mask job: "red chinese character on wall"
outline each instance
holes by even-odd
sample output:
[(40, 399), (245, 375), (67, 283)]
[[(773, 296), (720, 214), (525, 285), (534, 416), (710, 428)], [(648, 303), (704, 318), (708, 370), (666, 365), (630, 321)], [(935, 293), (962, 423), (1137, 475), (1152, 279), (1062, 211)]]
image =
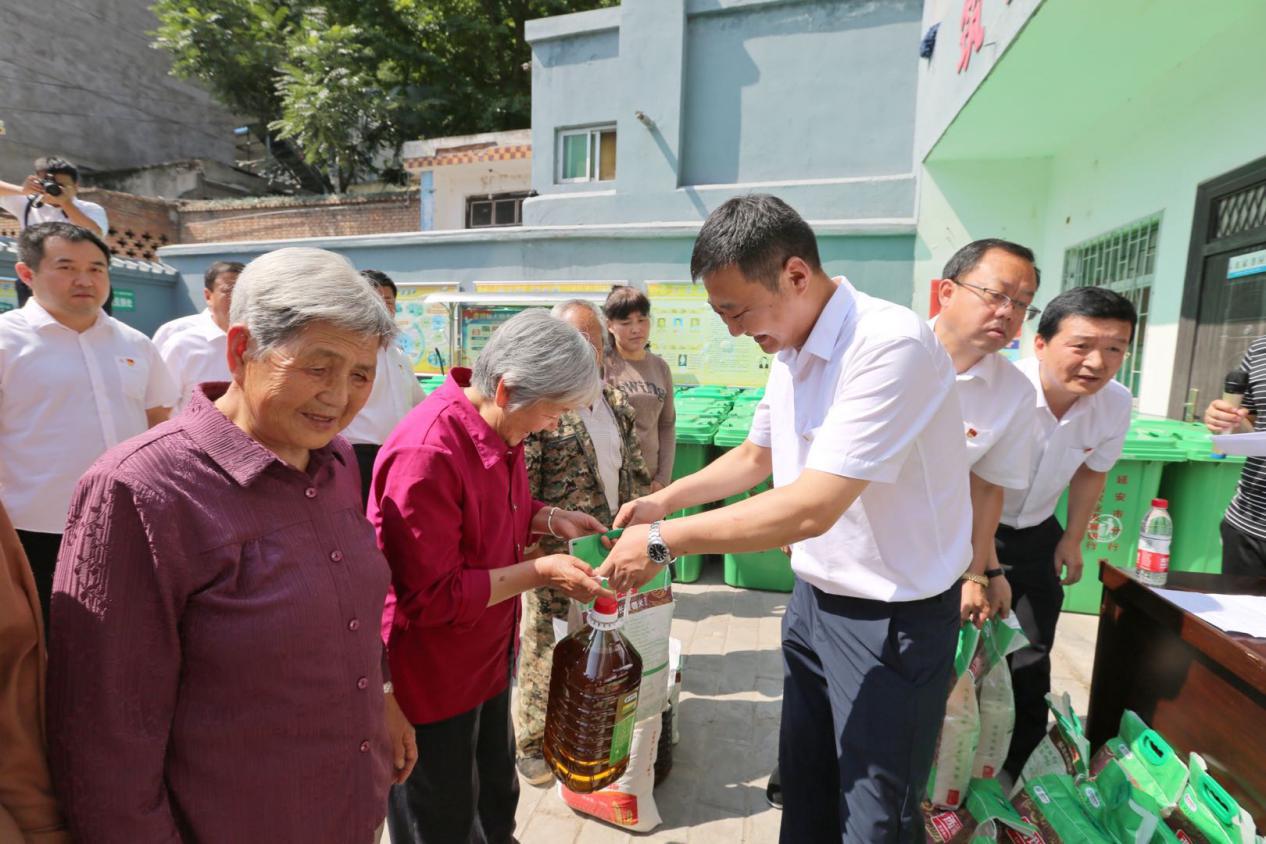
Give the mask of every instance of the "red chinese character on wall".
[(1116, 483), (1119, 485), (1125, 485), (1129, 483), (1129, 475), (1118, 475), (1116, 478)]
[(1116, 501), (1120, 502), (1124, 502), (1126, 499), (1126, 494), (1122, 492), (1117, 492), (1114, 497)]
[(981, 22), (981, 15), (983, 0), (964, 0), (961, 22), (960, 43), (961, 53), (957, 71), (961, 73), (968, 68), (972, 52), (978, 52), (984, 42), (984, 31)]

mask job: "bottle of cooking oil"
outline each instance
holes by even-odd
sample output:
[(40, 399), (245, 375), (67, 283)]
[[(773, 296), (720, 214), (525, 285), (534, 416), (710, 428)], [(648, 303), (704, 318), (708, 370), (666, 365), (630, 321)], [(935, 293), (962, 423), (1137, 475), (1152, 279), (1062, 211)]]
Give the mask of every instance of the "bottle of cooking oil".
[(543, 748), (543, 756), (560, 782), (574, 793), (590, 793), (614, 783), (627, 769), (642, 672), (642, 658), (620, 631), (622, 624), (617, 599), (599, 596), (587, 616), (587, 624), (557, 644), (554, 651)]

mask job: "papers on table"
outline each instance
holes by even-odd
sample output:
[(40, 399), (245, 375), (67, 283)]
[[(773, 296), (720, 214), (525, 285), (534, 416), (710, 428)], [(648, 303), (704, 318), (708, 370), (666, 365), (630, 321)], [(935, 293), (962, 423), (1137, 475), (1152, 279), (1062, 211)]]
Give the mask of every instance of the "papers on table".
[(1156, 593), (1209, 624), (1229, 633), (1241, 633), (1257, 638), (1266, 638), (1266, 596), (1244, 595), (1210, 594), (1155, 588)]
[(1253, 432), (1253, 433), (1219, 435), (1212, 436), (1212, 446), (1214, 451), (1229, 455), (1239, 455), (1253, 457), (1259, 457), (1266, 456), (1266, 432)]

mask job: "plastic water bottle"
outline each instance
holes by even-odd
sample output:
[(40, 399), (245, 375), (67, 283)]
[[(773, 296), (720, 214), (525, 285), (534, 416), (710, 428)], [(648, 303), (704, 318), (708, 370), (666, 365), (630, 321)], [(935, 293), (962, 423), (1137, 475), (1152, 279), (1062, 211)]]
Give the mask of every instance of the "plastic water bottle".
[(1167, 509), (1168, 501), (1160, 498), (1152, 500), (1152, 506), (1142, 521), (1138, 545), (1136, 569), (1139, 582), (1153, 586), (1162, 586), (1166, 584), (1169, 567), (1173, 527), (1172, 519)]

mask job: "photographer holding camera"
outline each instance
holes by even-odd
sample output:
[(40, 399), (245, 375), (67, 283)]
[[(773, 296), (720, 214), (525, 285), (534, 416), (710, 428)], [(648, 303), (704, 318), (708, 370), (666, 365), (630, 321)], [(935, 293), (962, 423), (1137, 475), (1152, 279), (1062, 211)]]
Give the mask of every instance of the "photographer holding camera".
[(104, 239), (109, 233), (108, 219), (104, 207), (77, 198), (79, 175), (78, 168), (69, 162), (55, 157), (43, 157), (34, 162), (35, 173), (29, 176), (19, 185), (0, 181), (0, 206), (18, 219), (22, 228), (46, 222), (68, 222), (85, 228)]

